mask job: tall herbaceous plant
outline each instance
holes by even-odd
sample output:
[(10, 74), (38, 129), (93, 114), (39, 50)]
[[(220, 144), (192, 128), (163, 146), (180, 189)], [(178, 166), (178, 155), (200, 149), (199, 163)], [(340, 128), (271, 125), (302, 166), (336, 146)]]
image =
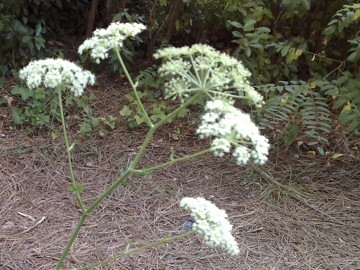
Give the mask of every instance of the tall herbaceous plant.
[[(74, 143), (70, 145), (66, 133), (65, 123), (62, 106), (62, 95), (71, 94), (75, 96), (82, 96), (85, 86), (94, 84), (95, 79), (94, 75), (71, 62), (59, 59), (48, 59), (30, 62), (27, 66), (20, 71), (20, 78), (24, 80), (29, 88), (36, 88), (42, 85), (50, 91), (54, 90), (58, 96), (59, 100), (63, 131), (72, 183), (71, 189), (82, 211), (82, 215), (65, 248), (55, 268), (59, 270), (86, 218), (103, 199), (125, 180), (130, 174), (147, 174), (158, 169), (211, 152), (216, 156), (220, 158), (228, 154), (232, 155), (236, 163), (240, 166), (246, 165), (250, 160), (255, 163), (262, 164), (266, 163), (269, 146), (268, 140), (260, 134), (258, 127), (251, 120), (249, 115), (234, 107), (234, 99), (246, 99), (257, 107), (262, 107), (263, 99), (248, 82), (249, 72), (239, 61), (206, 45), (197, 44), (190, 47), (168, 48), (160, 50), (153, 56), (157, 59), (162, 59), (163, 63), (158, 70), (160, 76), (167, 77), (164, 94), (166, 98), (179, 99), (181, 104), (164, 118), (156, 122), (151, 120), (142, 104), (137, 91), (137, 83), (132, 80), (125, 66), (120, 53), (125, 39), (136, 36), (147, 28), (143, 24), (133, 23), (119, 23), (115, 22), (105, 29), (97, 29), (78, 49), (79, 54), (88, 53), (98, 63), (114, 53), (126, 75), (141, 109), (149, 130), (136, 156), (124, 173), (102, 194), (90, 205), (84, 205), (81, 199), (82, 186), (76, 183), (71, 165), (71, 150), (76, 147)], [(177, 115), (179, 111), (200, 100), (206, 101), (203, 115), (197, 130), (200, 139), (207, 138), (212, 138), (211, 144), (207, 149), (176, 159), (169, 152), (169, 161), (152, 167), (140, 168), (137, 165), (154, 132), (163, 124)], [(189, 210), (194, 222), (191, 230), (182, 234), (162, 239), (134, 249), (127, 249), (122, 253), (109, 259), (74, 269), (87, 269), (151, 247), (183, 237), (196, 232), (203, 234), (205, 243), (211, 246), (219, 246), (227, 250), (230, 255), (236, 255), (240, 252), (236, 240), (231, 234), (232, 226), (228, 220), (225, 211), (218, 208), (213, 204), (201, 197), (193, 198), (184, 197), (179, 203), (181, 207)]]

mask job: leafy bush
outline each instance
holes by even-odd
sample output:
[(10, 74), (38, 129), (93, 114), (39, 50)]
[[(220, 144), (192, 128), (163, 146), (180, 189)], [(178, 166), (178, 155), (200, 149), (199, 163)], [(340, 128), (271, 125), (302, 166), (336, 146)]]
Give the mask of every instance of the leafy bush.
[(5, 75), (10, 75), (18, 69), (25, 65), (31, 60), (42, 58), (54, 54), (45, 45), (45, 40), (48, 40), (48, 45), (56, 47), (60, 40), (67, 42), (74, 41), (74, 36), (77, 37), (84, 32), (86, 25), (85, 15), (83, 10), (87, 10), (88, 5), (87, 1), (63, 0), (51, 1), (53, 0), (3, 0), (0, 4), (0, 35), (2, 42), (0, 45), (0, 53), (2, 56), (0, 60), (0, 74)]

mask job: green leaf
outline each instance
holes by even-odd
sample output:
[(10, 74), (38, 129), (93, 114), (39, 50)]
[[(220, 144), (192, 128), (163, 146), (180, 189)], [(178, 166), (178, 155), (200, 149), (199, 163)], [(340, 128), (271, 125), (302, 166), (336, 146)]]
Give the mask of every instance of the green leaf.
[(180, 110), (177, 116), (181, 118), (186, 116), (189, 111), (189, 109), (184, 108)]
[(243, 38), (245, 39), (242, 39), (242, 42), (245, 47), (249, 46), (249, 40), (247, 38)]
[(135, 115), (134, 118), (138, 125), (139, 125), (144, 122), (144, 118), (139, 116), (140, 115)]
[(284, 46), (281, 50), (281, 55), (284, 57), (288, 54), (290, 47), (291, 46)]
[(70, 186), (66, 187), (69, 188), (67, 189), (74, 192), (78, 191), (76, 192), (81, 193), (83, 190), (83, 185), (81, 184), (79, 184), (75, 186)]
[(326, 154), (325, 153), (322, 147), (318, 146), (317, 148), (318, 152), (322, 155)]
[(29, 34), (28, 33), (28, 28), (22, 24), (19, 20), (14, 20), (13, 22), (13, 26), (17, 32), (23, 35)]
[(232, 21), (228, 21), (228, 23), (235, 27), (239, 28), (243, 28), (242, 24), (238, 23), (240, 22)]
[(333, 109), (336, 109), (340, 108), (344, 103), (345, 105), (346, 99), (342, 98), (339, 98), (333, 105)]
[(130, 109), (126, 104), (120, 112), (119, 112), (121, 116), (123, 116), (127, 117), (131, 115), (132, 113), (131, 109)]
[(251, 49), (248, 47), (246, 47), (245, 50), (245, 55), (248, 57), (252, 56), (251, 55)]
[(88, 123), (84, 122), (80, 124), (79, 123), (80, 128), (79, 133), (84, 134), (88, 134), (92, 129), (91, 125)]
[(243, 36), (242, 33), (241, 33), (238, 31), (233, 31), (232, 33), (234, 37), (242, 37)]
[(350, 11), (346, 13), (346, 22), (349, 24), (353, 22), (354, 18), (354, 12), (352, 11)]
[(306, 10), (309, 10), (310, 8), (310, 1), (308, 0), (302, 0), (302, 3)]
[[(316, 145), (319, 143), (316, 141), (312, 141), (314, 142), (309, 142), (308, 144), (309, 146)], [(306, 132), (309, 136), (313, 137), (315, 136), (311, 136), (308, 132)]]
[(356, 116), (355, 114), (348, 114), (347, 116), (339, 119), (341, 124), (345, 124), (352, 120), (353, 120), (357, 117)]
[(38, 52), (41, 48), (45, 48), (45, 44), (44, 46), (45, 41), (44, 39), (40, 37), (36, 37), (35, 40), (35, 46), (38, 50)]
[(129, 94), (125, 94), (127, 95), (123, 95), (128, 99), (129, 102), (132, 102), (136, 99), (132, 96), (134, 95)]
[(330, 25), (332, 26), (327, 27), (324, 32), (325, 35), (330, 35), (334, 33), (336, 29), (336, 26), (334, 25)]
[(40, 125), (41, 126), (47, 126), (50, 122), (50, 116), (48, 115), (42, 114), (38, 114), (37, 117), (38, 118), (36, 122), (36, 124)]
[(269, 28), (265, 27), (259, 27), (255, 29), (258, 31), (259, 31), (267, 33), (271, 32), (271, 30)]
[(328, 23), (329, 26), (338, 22), (338, 19), (332, 19), (334, 20), (330, 21), (330, 23)]
[(52, 140), (55, 140), (59, 135), (60, 134), (54, 131), (51, 131), (51, 134)]
[(249, 19), (251, 20), (247, 20), (244, 25), (244, 31), (250, 31), (254, 30), (254, 25), (257, 21), (254, 19)]
[(291, 145), (290, 144), (294, 141), (294, 139), (297, 137), (299, 129), (297, 125), (295, 124), (293, 124), (290, 129), (284, 137), (284, 142), (287, 148)]
[(347, 60), (353, 62), (355, 62), (357, 60), (357, 56), (358, 56), (357, 52), (354, 52), (348, 56)]
[(45, 98), (45, 93), (44, 88), (37, 88), (36, 90), (35, 88), (34, 95), (34, 99), (39, 100), (41, 100)]
[(92, 118), (91, 120), (91, 124), (96, 127), (97, 126), (99, 125), (100, 121), (100, 119), (98, 118)]
[(27, 43), (26, 43), (31, 52), (34, 50), (34, 43), (30, 38), (30, 41), (29, 39)]
[(20, 85), (15, 85), (11, 91), (11, 94), (16, 95), (21, 95), (22, 100), (25, 100), (29, 98), (29, 97), (33, 97), (34, 93), (34, 91), (30, 89), (28, 89)]
[(348, 131), (350, 132), (355, 130), (355, 129), (359, 127), (359, 123), (357, 119), (354, 119), (351, 123), (347, 128), (347, 132)]
[(25, 119), (24, 115), (23, 117), (22, 114), (22, 109), (20, 108), (13, 107), (12, 109), (11, 107), (12, 117), (15, 125), (21, 125)]
[(25, 43), (26, 43), (30, 40), (31, 40), (32, 37), (30, 36), (23, 36), (22, 38), (22, 42)]
[(35, 36), (38, 37), (42, 31), (41, 21), (38, 21), (35, 32)]
[(288, 53), (286, 57), (286, 64), (291, 64), (293, 60), (295, 60), (297, 58), (295, 54), (295, 48), (291, 48)]

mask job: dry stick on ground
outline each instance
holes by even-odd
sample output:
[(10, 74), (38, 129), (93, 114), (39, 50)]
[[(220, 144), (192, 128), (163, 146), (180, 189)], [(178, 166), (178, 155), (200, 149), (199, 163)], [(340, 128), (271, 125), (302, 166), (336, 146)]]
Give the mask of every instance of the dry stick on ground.
[(304, 194), (294, 188), (280, 183), (276, 180), (270, 175), (264, 172), (254, 165), (252, 165), (252, 168), (261, 176), (279, 187), (289, 191), (292, 191), (288, 194), (295, 199), (301, 202), (315, 211), (331, 219), (334, 223), (342, 225), (346, 225), (335, 218), (328, 214), (318, 209), (307, 201)]

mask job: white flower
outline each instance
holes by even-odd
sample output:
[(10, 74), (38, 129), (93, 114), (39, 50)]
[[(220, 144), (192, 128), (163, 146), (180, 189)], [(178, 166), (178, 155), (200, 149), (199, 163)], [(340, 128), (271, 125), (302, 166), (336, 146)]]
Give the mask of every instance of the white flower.
[(224, 152), (227, 153), (230, 151), (231, 145), (229, 141), (223, 138), (217, 138), (212, 141), (212, 146), (211, 148), (214, 153), (214, 155), (220, 157), (224, 156)]
[(248, 161), (250, 159), (250, 155), (249, 150), (247, 147), (240, 145), (234, 150), (234, 151), (232, 155), (237, 158), (237, 164), (241, 166), (241, 165), (245, 165)]
[(250, 116), (237, 109), (232, 105), (232, 101), (219, 99), (206, 102), (205, 113), (201, 119), (201, 123), (198, 128), (197, 132), (201, 138), (214, 137), (211, 148), (215, 156), (222, 157), (226, 153), (230, 152), (232, 144), (235, 148), (232, 154), (237, 160), (237, 165), (245, 165), (251, 157), (255, 163), (264, 164), (267, 160), (267, 156), (270, 146), (267, 138), (261, 135), (259, 129), (251, 120)]
[(180, 206), (190, 211), (190, 215), (194, 220), (193, 229), (203, 234), (207, 245), (214, 246), (220, 246), (226, 249), (232, 255), (237, 255), (240, 251), (238, 245), (235, 239), (231, 234), (232, 226), (227, 219), (227, 215), (225, 211), (216, 207), (215, 205), (201, 197), (194, 198), (190, 198), (186, 197), (181, 200)]
[(75, 64), (71, 62), (65, 60), (59, 59), (53, 59), (49, 58), (44, 60), (39, 60), (30, 62), (27, 66), (20, 70), (19, 77), (26, 81), (27, 86), (32, 89), (38, 88), (42, 85), (49, 88), (55, 88), (60, 85), (62, 85), (69, 89), (73, 92), (76, 97), (82, 95), (83, 91), (87, 84), (93, 85), (95, 82), (95, 76), (88, 71), (84, 70)]
[(184, 84), (189, 86), (185, 89), (173, 88), (173, 84), (165, 84), (166, 98), (179, 97), (181, 101), (185, 98), (200, 91), (209, 98), (219, 93), (224, 95), (237, 93), (239, 98), (247, 98), (259, 108), (263, 103), (263, 98), (249, 83), (247, 78), (252, 74), (245, 68), (241, 62), (234, 58), (224, 53), (219, 52), (210, 46), (202, 44), (196, 44), (191, 47), (171, 48), (160, 49), (154, 56), (156, 58), (164, 58), (165, 62), (160, 66), (159, 71), (160, 75), (166, 77), (170, 76), (178, 80), (182, 80)]
[(85, 50), (90, 50), (90, 56), (95, 59), (98, 64), (101, 59), (106, 59), (109, 55), (109, 51), (114, 48), (121, 48), (125, 39), (129, 37), (134, 37), (146, 28), (143, 24), (139, 23), (124, 23), (114, 22), (109, 25), (106, 29), (98, 29), (94, 31), (92, 37), (84, 41), (82, 45), (78, 48), (78, 53), (82, 55)]

